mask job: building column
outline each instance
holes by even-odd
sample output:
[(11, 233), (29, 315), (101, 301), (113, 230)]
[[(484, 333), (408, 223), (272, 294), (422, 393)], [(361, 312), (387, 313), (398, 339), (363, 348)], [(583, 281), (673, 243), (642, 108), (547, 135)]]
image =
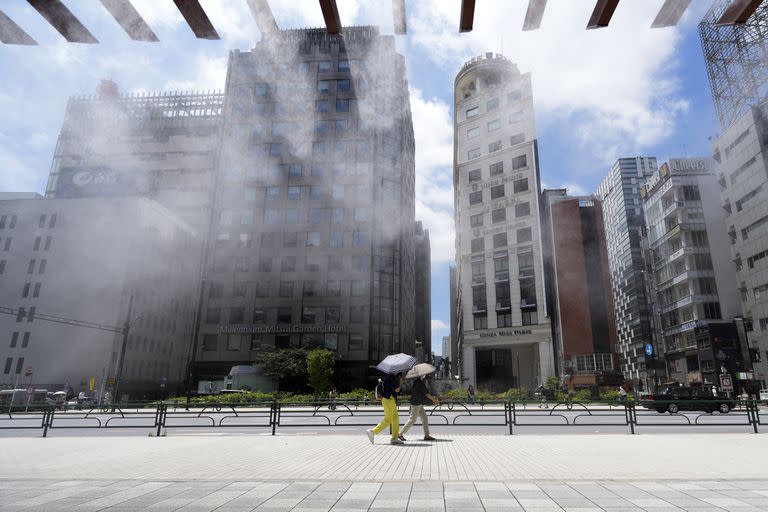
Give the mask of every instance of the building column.
[(550, 341), (537, 342), (538, 348), (538, 375), (535, 375), (536, 385), (544, 384), (547, 378), (555, 375), (552, 346)]
[(475, 352), (474, 347), (465, 345), (462, 351), (462, 360), (463, 378), (470, 379), (460, 384), (463, 386), (473, 385), (477, 390), (476, 377)]

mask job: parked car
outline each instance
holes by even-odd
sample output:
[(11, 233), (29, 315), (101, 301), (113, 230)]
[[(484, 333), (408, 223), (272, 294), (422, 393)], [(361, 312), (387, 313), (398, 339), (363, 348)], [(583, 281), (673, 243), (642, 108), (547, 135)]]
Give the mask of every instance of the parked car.
[(653, 409), (660, 413), (669, 412), (673, 414), (682, 411), (699, 411), (710, 412), (718, 411), (723, 414), (730, 412), (736, 405), (736, 401), (730, 398), (713, 396), (710, 391), (700, 388), (685, 386), (668, 386), (660, 392), (649, 395), (639, 402), (642, 407)]

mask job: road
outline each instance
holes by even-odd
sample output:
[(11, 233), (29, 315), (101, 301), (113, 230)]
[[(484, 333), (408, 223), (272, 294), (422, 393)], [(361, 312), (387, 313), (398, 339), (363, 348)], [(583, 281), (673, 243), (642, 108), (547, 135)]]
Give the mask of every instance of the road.
[[(515, 407), (513, 434), (543, 434), (590, 433), (625, 434), (630, 432), (623, 407), (587, 406), (574, 405), (570, 411), (562, 404), (552, 408), (545, 408), (532, 405)], [(162, 432), (169, 436), (200, 435), (272, 435), (269, 408), (225, 408), (213, 408), (185, 410), (181, 407), (169, 409)], [(350, 407), (339, 405), (334, 412), (327, 407), (289, 407), (281, 409), (276, 430), (277, 435), (318, 434), (348, 434), (362, 431), (377, 423), (382, 417), (381, 408), (373, 406)], [(57, 412), (48, 435), (52, 437), (73, 436), (145, 436), (156, 433), (154, 409), (125, 409), (110, 413), (95, 411), (77, 411)], [(672, 414), (637, 408), (636, 432), (645, 434), (694, 432), (719, 433), (753, 432), (745, 411), (736, 410), (728, 414), (689, 412)], [(430, 424), (433, 435), (461, 433), (509, 434), (509, 426), (505, 420), (505, 411), (503, 405), (473, 406), (458, 405), (444, 406), (430, 410)], [(0, 437), (19, 436), (41, 436), (41, 416), (38, 412), (27, 415), (0, 416)], [(768, 432), (768, 410), (761, 409), (761, 431)], [(414, 439), (421, 436), (421, 426), (417, 423), (408, 435)], [(407, 420), (407, 408), (400, 411), (401, 425)]]

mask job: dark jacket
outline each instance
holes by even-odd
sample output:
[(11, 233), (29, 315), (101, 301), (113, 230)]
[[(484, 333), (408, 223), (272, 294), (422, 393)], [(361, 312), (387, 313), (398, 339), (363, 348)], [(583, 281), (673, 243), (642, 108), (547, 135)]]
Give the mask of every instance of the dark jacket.
[(413, 384), (411, 395), (411, 405), (431, 405), (434, 403), (426, 396), (430, 394), (425, 382), (421, 379), (416, 379)]
[(385, 398), (390, 398), (395, 397), (396, 399), (398, 394), (396, 390), (400, 386), (400, 382), (396, 375), (386, 375), (383, 381), (382, 392), (382, 396)]

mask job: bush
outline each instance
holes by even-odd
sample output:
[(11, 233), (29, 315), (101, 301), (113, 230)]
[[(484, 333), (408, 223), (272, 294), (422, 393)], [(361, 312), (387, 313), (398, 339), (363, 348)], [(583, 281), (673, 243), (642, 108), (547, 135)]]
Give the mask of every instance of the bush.
[(468, 391), (464, 389), (450, 389), (443, 394), (442, 398), (446, 400), (461, 401), (468, 401)]
[(611, 389), (603, 392), (600, 394), (600, 398), (602, 401), (611, 402), (618, 401), (620, 398), (620, 394), (618, 390)]
[(358, 388), (351, 391), (342, 393), (339, 394), (339, 399), (343, 400), (358, 401), (362, 401), (367, 398), (368, 400), (372, 400), (375, 396), (374, 390), (369, 390), (362, 388)]
[(315, 349), (308, 352), (306, 356), (306, 362), (309, 384), (315, 392), (316, 395), (325, 395), (331, 388), (335, 366), (334, 355), (330, 350), (324, 349)]
[(513, 388), (503, 393), (497, 395), (497, 399), (505, 401), (522, 402), (530, 399), (530, 394), (528, 390), (524, 388)]
[(555, 376), (548, 376), (545, 382), (545, 388), (552, 390), (556, 390), (558, 389), (560, 384), (560, 380), (559, 377)]

